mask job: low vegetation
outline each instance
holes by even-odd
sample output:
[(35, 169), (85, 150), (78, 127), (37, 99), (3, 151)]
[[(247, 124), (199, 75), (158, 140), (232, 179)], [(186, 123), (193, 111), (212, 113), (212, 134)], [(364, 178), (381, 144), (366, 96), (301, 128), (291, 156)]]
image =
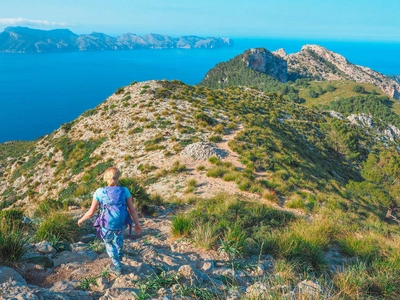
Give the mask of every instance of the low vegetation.
[[(103, 185), (102, 174), (107, 167), (118, 164), (130, 171), (119, 182), (129, 189), (140, 214), (155, 215), (154, 206), (165, 200), (159, 196), (149, 195), (145, 188), (163, 180), (170, 190), (187, 198), (168, 202), (175, 214), (171, 221), (171, 235), (207, 251), (212, 250), (228, 260), (230, 268), (237, 270), (241, 261), (253, 256), (270, 255), (274, 258), (274, 276), (265, 276), (261, 281), (268, 287), (287, 285), (292, 287), (305, 278), (320, 283), (326, 293), (339, 299), (398, 299), (400, 282), (399, 226), (396, 221), (398, 206), (400, 160), (398, 156), (397, 140), (382, 140), (371, 131), (327, 115), (326, 110), (334, 110), (344, 115), (365, 113), (373, 115), (376, 126), (382, 130), (387, 122), (400, 127), (400, 120), (395, 108), (396, 104), (369, 85), (359, 84), (361, 91), (353, 82), (314, 82), (303, 78), (285, 85), (271, 79), (260, 78), (260, 83), (247, 87), (203, 82), (201, 86), (189, 86), (177, 81), (161, 81), (156, 89), (139, 83), (119, 91), (119, 100), (109, 100), (99, 111), (110, 130), (100, 130), (89, 124), (76, 129), (77, 121), (69, 124), (67, 130), (35, 142), (0, 145), (0, 174), (8, 183), (1, 191), (0, 213), (0, 260), (17, 262), (27, 250), (28, 241), (45, 239), (53, 243), (76, 240), (81, 232), (66, 210), (72, 205), (89, 206), (94, 190)], [(194, 168), (176, 156), (188, 145), (200, 141), (212, 141), (218, 143), (226, 138), (226, 133), (239, 129), (227, 145), (239, 156), (235, 164), (213, 157)], [(160, 287), (175, 284), (181, 294), (204, 299), (216, 297), (207, 290), (187, 284), (178, 276), (160, 271), (135, 283), (143, 299), (153, 296)], [(208, 199), (198, 199), (202, 175), (221, 183), (233, 182), (238, 194), (219, 194)], [(37, 206), (33, 216), (37, 225), (26, 226), (21, 223), (23, 204), (26, 200)], [(125, 124), (113, 124), (112, 115), (129, 108)], [(229, 82), (249, 78), (255, 74), (241, 72)], [(81, 116), (79, 120), (96, 118), (95, 110)], [(84, 289), (94, 284), (92, 277), (81, 283)], [(52, 180), (44, 184), (40, 182), (44, 177), (44, 169)], [(139, 93), (128, 93), (127, 89), (137, 86)], [(333, 253), (340, 258), (340, 263), (331, 260)], [(99, 245), (91, 244), (91, 249), (100, 252)], [(121, 146), (117, 151), (111, 145), (116, 143)], [(146, 101), (135, 100), (141, 94)], [(41, 197), (47, 191), (52, 197)], [(241, 62), (233, 60), (233, 68)], [(284, 296), (276, 291), (277, 299)], [(239, 85), (250, 85), (246, 80)]]

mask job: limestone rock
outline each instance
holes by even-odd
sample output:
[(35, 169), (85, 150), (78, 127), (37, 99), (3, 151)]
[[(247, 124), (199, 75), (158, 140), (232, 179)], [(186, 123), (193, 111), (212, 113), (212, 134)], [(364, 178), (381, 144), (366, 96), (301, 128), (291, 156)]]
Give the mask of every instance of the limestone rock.
[(26, 282), (25, 280), (18, 272), (11, 268), (4, 266), (0, 268), (0, 284), (10, 281), (14, 281), (18, 284), (26, 284)]
[(250, 297), (252, 297), (256, 299), (267, 299), (263, 297), (268, 294), (268, 287), (262, 283), (256, 283), (254, 284), (249, 286), (246, 290), (246, 294)]
[(100, 277), (96, 279), (97, 289), (97, 290), (102, 291), (103, 291), (108, 288), (109, 285), (107, 279), (103, 277)]
[(279, 49), (271, 53), (275, 54), (273, 55), (277, 55), (283, 58), (286, 58), (287, 56), (287, 55), (286, 51), (282, 48)]
[(257, 48), (255, 49), (251, 49), (244, 54), (243, 59), (248, 67), (254, 70), (268, 75), (283, 83), (287, 82), (287, 64), (286, 60), (279, 55), (272, 53), (265, 49), (261, 48)]
[(375, 133), (379, 136), (382, 141), (388, 140), (393, 142), (397, 139), (400, 139), (400, 130), (395, 126), (388, 124), (383, 123), (381, 120), (379, 125), (376, 124), (372, 116), (362, 113), (360, 114), (353, 114), (348, 116), (347, 119), (350, 123), (355, 125), (360, 126), (366, 129), (373, 129)]
[(74, 252), (83, 251), (87, 250), (87, 244), (82, 242), (80, 242), (76, 243), (70, 244), (71, 251)]
[(183, 265), (178, 269), (178, 273), (185, 277), (190, 277), (194, 275), (194, 271), (190, 265)]
[(84, 262), (93, 260), (98, 256), (92, 251), (79, 251), (77, 252), (65, 251), (59, 254), (59, 256), (53, 260), (54, 264), (55, 267), (59, 266), (62, 264), (67, 264), (67, 263), (80, 265)]
[(33, 255), (23, 259), (23, 261), (34, 264), (39, 265), (45, 268), (50, 268), (53, 266), (53, 262), (48, 256), (42, 255)]
[(136, 289), (132, 288), (110, 288), (112, 289), (107, 289), (105, 294), (101, 297), (100, 296), (99, 300), (125, 300), (136, 299), (136, 298), (133, 293), (137, 294), (138, 296), (140, 293), (140, 291)]
[(184, 157), (187, 157), (192, 158), (196, 160), (206, 160), (211, 157), (215, 156), (220, 159), (225, 157), (229, 154), (224, 150), (220, 149), (213, 144), (209, 143), (201, 142), (197, 142), (199, 143), (195, 143), (187, 145), (182, 151), (180, 155)]
[(317, 283), (314, 282), (310, 280), (305, 280), (299, 283), (298, 283), (294, 291), (294, 293), (306, 296), (313, 298), (315, 298), (319, 296), (321, 294), (322, 290), (321, 286)]
[(7, 281), (0, 284), (0, 299), (8, 299), (12, 300), (16, 299), (33, 300), (40, 300), (44, 298), (39, 298), (29, 287), (24, 284), (20, 282), (9, 280), (11, 281)]
[(206, 261), (202, 264), (201, 269), (204, 272), (210, 271), (214, 269), (214, 261)]
[(80, 239), (82, 243), (87, 243), (91, 242), (96, 239), (96, 234), (88, 234), (83, 236), (82, 235), (81, 239)]
[(78, 287), (78, 282), (76, 281), (58, 281), (60, 282), (56, 282), (50, 289), (50, 291), (54, 292), (67, 291), (76, 289), (77, 285)]
[(336, 118), (340, 120), (344, 120), (344, 116), (341, 113), (331, 110), (329, 111), (328, 112), (331, 117), (332, 117)]
[(36, 251), (45, 254), (54, 254), (56, 253), (56, 249), (54, 249), (54, 248), (50, 243), (46, 241), (41, 241), (43, 242), (36, 243), (35, 246)]

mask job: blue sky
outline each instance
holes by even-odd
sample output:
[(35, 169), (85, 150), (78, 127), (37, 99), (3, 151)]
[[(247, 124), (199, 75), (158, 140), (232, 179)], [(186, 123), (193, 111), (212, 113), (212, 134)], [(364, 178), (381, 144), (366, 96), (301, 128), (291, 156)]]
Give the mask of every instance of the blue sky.
[(239, 0), (124, 0), (0, 0), (0, 31), (9, 26), (25, 26), (44, 29), (61, 28), (68, 28), (77, 33), (88, 33), (98, 31), (113, 35), (129, 32), (140, 34), (153, 33), (163, 33), (175, 36), (191, 34), (205, 36), (248, 37), (262, 37), (311, 38), (349, 40), (377, 40), (400, 41), (400, 0)]

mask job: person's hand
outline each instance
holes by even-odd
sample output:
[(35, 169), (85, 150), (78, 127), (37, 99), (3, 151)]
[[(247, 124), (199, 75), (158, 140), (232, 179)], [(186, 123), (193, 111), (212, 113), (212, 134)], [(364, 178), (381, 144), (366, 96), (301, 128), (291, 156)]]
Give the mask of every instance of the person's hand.
[(78, 226), (81, 227), (81, 225), (82, 225), (84, 221), (83, 222), (82, 218), (78, 220)]
[(142, 229), (140, 225), (141, 224), (135, 224), (135, 229), (137, 232), (139, 236), (140, 234)]

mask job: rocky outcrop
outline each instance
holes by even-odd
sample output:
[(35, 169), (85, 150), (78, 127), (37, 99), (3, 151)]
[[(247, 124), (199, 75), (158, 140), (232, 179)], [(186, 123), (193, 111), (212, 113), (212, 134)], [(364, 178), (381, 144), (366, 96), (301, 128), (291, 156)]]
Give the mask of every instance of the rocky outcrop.
[(153, 49), (180, 48), (217, 48), (233, 46), (233, 41), (228, 38), (186, 36), (175, 38), (165, 35), (151, 33), (142, 37), (132, 33), (126, 33), (119, 37), (114, 37), (101, 33), (94, 32), (90, 34), (78, 35), (67, 29), (58, 29), (46, 31), (21, 27), (7, 27), (0, 35), (0, 52), (16, 52), (20, 53), (33, 52), (81, 51), (116, 50), (144, 49), (143, 48)]
[(363, 128), (366, 132), (370, 132), (372, 134), (378, 139), (384, 142), (388, 141), (393, 142), (400, 139), (400, 129), (393, 125), (384, 123), (380, 120), (376, 120), (371, 116), (363, 113), (359, 114), (351, 114), (346, 118), (341, 114), (337, 112), (333, 111), (328, 111), (328, 114), (332, 117), (342, 120), (348, 119), (347, 120), (350, 124), (359, 126)]
[[(287, 62), (280, 55), (272, 53), (266, 49), (260, 48), (255, 49), (251, 49), (243, 55), (243, 61), (245, 61), (247, 67), (259, 72), (266, 74), (274, 78), (283, 83), (287, 82)], [(278, 53), (283, 54), (282, 51)]]
[(316, 45), (306, 45), (302, 47), (301, 51), (287, 56), (286, 57), (288, 67), (289, 79), (292, 80), (305, 77), (320, 80), (339, 80), (343, 79), (348, 80), (352, 80), (361, 83), (371, 83), (379, 88), (389, 96), (400, 100), (400, 86), (399, 82), (392, 78), (370, 69), (366, 67), (356, 65), (350, 62), (344, 57), (334, 52), (328, 50), (323, 47)]
[(194, 143), (189, 145), (184, 148), (180, 154), (183, 157), (187, 157), (192, 158), (196, 160), (206, 160), (211, 157), (214, 156), (220, 159), (225, 157), (229, 154), (227, 152), (219, 148), (212, 144), (203, 142), (197, 142), (199, 143)]

